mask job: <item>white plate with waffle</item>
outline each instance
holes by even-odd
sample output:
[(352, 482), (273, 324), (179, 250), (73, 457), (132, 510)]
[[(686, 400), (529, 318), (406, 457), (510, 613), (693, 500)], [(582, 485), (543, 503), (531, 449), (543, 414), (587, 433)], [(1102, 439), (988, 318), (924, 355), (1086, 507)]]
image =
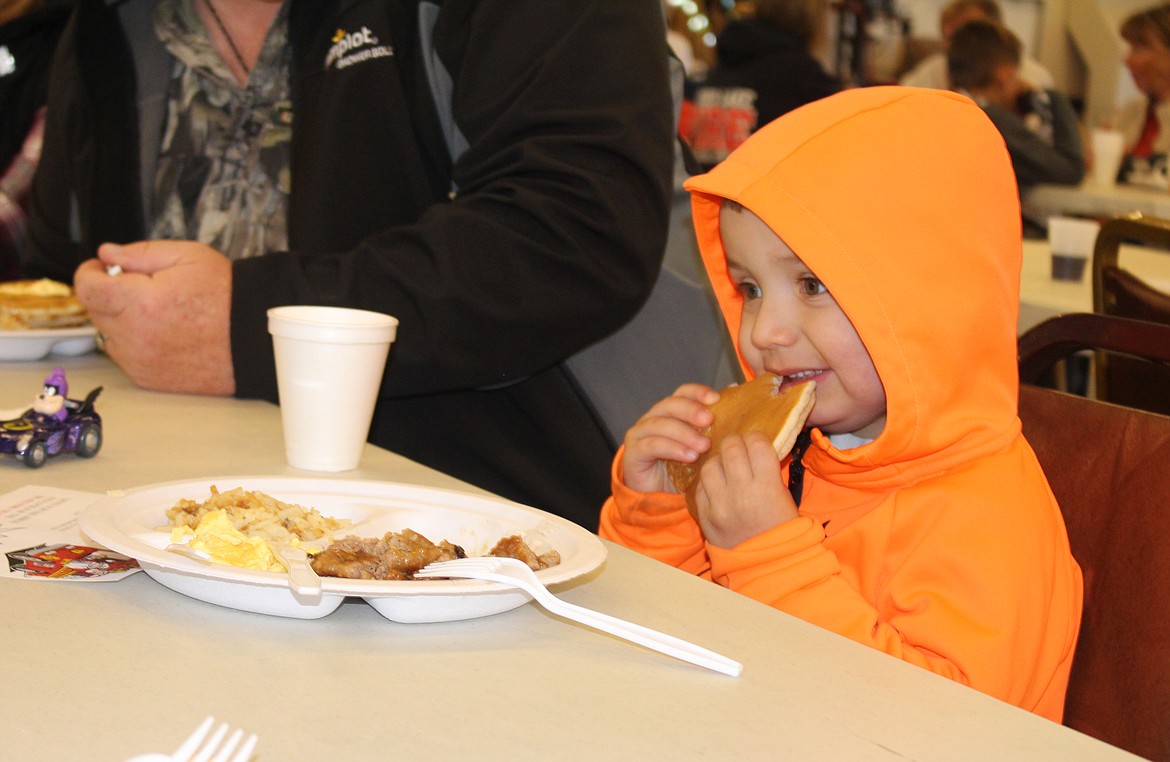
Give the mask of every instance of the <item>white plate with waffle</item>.
[(63, 328), (11, 330), (0, 330), (0, 361), (30, 361), (43, 359), (51, 355), (64, 356), (77, 356), (93, 351), (96, 345), (96, 329), (91, 325)]
[(11, 281), (0, 283), (0, 360), (19, 361), (40, 360), (52, 354), (67, 356), (79, 355), (93, 350), (96, 345), (96, 330), (89, 323), (84, 306), (77, 299), (69, 285), (48, 279)]

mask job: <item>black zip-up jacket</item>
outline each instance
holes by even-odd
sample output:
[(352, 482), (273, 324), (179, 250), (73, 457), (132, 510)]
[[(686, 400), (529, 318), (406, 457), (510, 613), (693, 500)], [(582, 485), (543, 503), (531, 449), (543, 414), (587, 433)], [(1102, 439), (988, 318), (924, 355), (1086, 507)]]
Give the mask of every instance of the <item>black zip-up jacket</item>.
[[(556, 512), (593, 529), (607, 490), (613, 445), (562, 365), (566, 358), (621, 326), (645, 300), (659, 269), (666, 235), (673, 154), (673, 123), (662, 15), (658, 0), (593, 0), (565, 3), (536, 0), (445, 0), (433, 29), (434, 53), (451, 76), (453, 119), (470, 146), (452, 166), (418, 47), (418, 2), (408, 0), (289, 0), (294, 131), (288, 250), (234, 263), (231, 336), (237, 395), (276, 400), (275, 372), (265, 313), (270, 306), (296, 303), (342, 305), (390, 313), (399, 319), (370, 441), (506, 496)], [(35, 250), (25, 272), (70, 281), (75, 267), (103, 242), (141, 240), (171, 61), (152, 33), (152, 0), (83, 0), (56, 54), (43, 155), (33, 190), (31, 229)], [(345, 61), (330, 52), (338, 35), (356, 35), (371, 54), (352, 46)]]

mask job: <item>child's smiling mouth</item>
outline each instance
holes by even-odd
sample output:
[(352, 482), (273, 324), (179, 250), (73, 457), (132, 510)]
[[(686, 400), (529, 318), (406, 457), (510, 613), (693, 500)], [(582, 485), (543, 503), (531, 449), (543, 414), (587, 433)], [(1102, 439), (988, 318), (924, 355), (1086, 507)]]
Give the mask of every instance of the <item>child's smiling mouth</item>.
[(783, 388), (790, 385), (810, 380), (819, 380), (823, 374), (828, 373), (827, 369), (812, 369), (799, 371), (783, 373), (775, 373), (780, 379), (779, 387)]

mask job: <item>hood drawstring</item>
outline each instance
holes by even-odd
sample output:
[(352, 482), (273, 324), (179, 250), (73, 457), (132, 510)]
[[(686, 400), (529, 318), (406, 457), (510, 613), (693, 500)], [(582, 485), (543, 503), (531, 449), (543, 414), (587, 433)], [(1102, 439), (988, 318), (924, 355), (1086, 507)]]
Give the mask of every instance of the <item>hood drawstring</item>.
[(802, 461), (803, 456), (811, 444), (811, 429), (803, 429), (798, 436), (791, 452), (792, 458), (789, 471), (788, 488), (798, 508), (801, 503), (805, 468)]

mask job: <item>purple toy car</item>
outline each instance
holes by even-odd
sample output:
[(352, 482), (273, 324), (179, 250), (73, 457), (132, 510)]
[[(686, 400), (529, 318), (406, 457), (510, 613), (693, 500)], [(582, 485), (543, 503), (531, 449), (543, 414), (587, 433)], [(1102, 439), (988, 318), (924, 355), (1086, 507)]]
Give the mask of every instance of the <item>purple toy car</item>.
[(31, 468), (40, 468), (49, 457), (73, 451), (78, 457), (89, 458), (97, 454), (102, 445), (102, 421), (94, 408), (94, 402), (103, 387), (97, 387), (89, 393), (83, 401), (67, 399), (64, 405), (65, 417), (39, 413), (31, 408), (18, 418), (0, 422), (0, 453), (14, 456)]

